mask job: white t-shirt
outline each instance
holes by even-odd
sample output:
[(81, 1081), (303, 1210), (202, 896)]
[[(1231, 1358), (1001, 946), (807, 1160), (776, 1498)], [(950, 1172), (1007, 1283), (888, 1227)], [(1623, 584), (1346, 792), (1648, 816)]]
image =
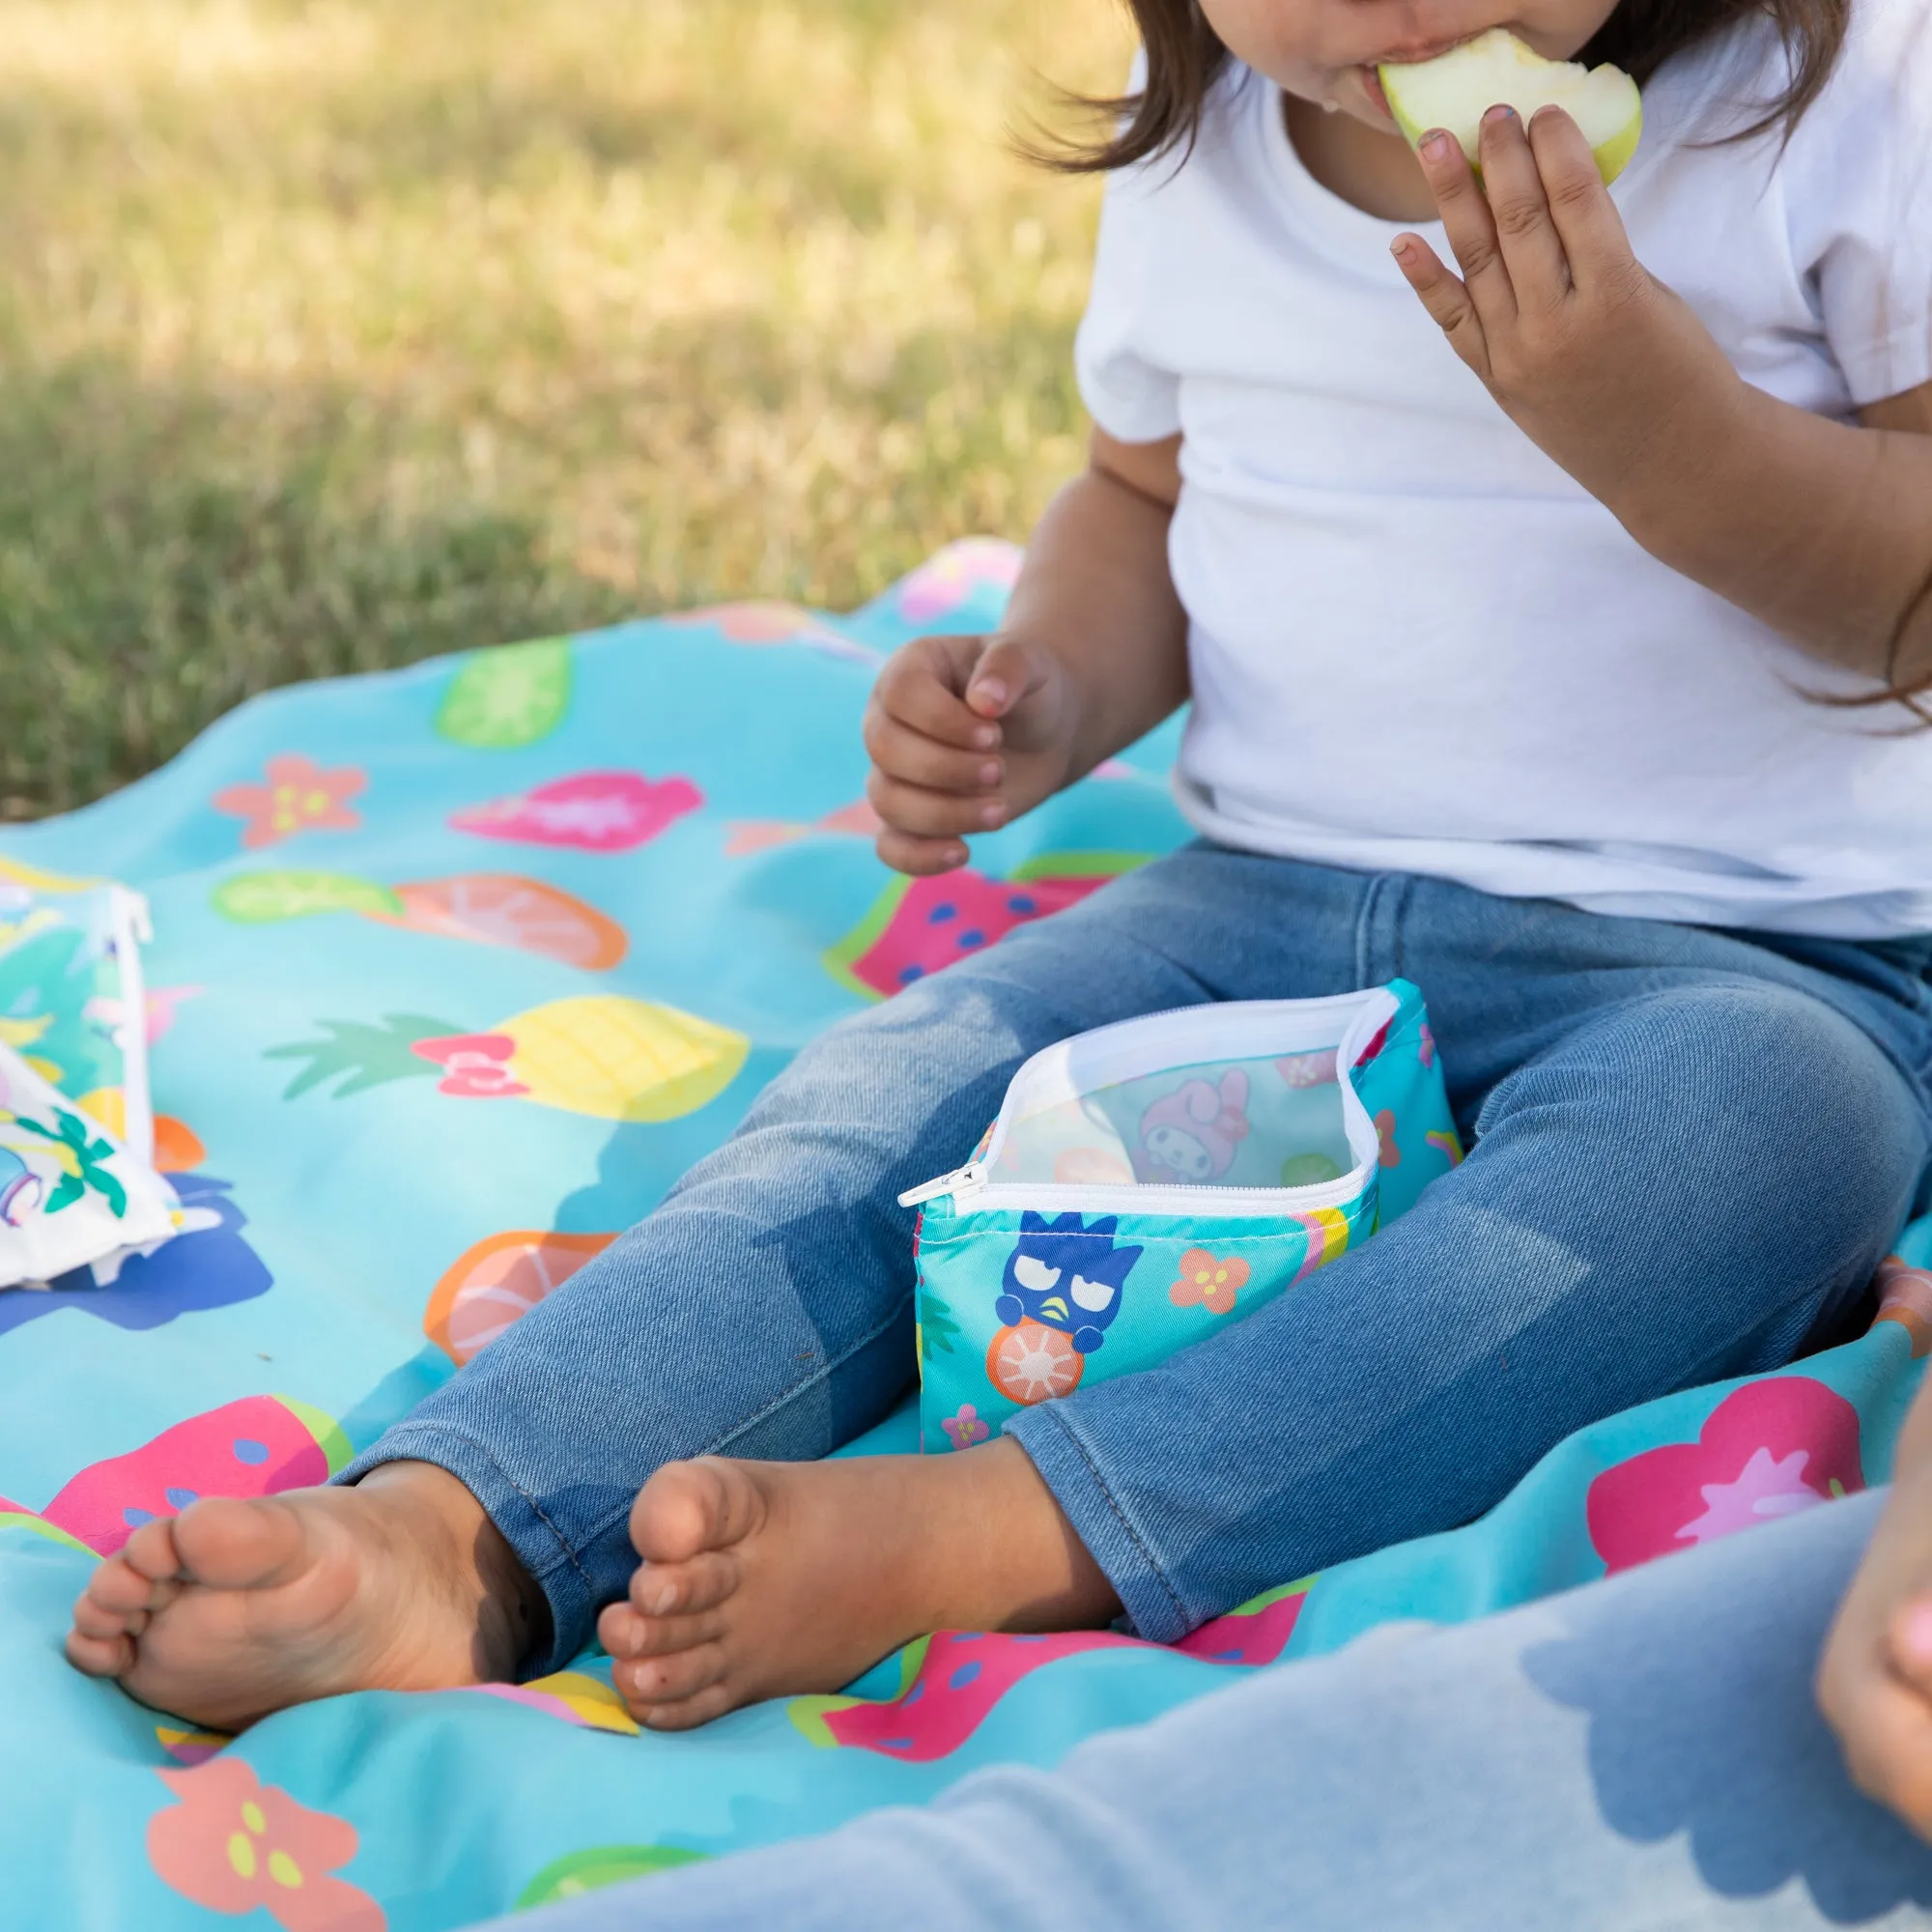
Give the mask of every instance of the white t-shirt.
[[(1124, 441), (1185, 436), (1169, 558), (1189, 620), (1194, 703), (1176, 783), (1196, 827), (1232, 845), (1352, 867), (1425, 872), (1506, 895), (1548, 895), (1601, 912), (1868, 938), (1932, 929), (1932, 732), (1907, 733), (1904, 712), (1828, 710), (1804, 695), (1870, 692), (1652, 556), (1503, 414), (1420, 307), (1387, 252), (1401, 226), (1366, 215), (1318, 185), (1293, 151), (1277, 88), (1241, 69), (1218, 85), (1194, 151), (1121, 173), (1110, 183), (1077, 363), (1083, 394), (1098, 425)], [(1853, 0), (1853, 34), (1832, 79), (1790, 140), (1695, 146), (1750, 119), (1735, 103), (1775, 95), (1783, 58), (1756, 26), (1671, 62), (1645, 91), (1646, 128), (1636, 158), (1612, 189), (1640, 261), (1691, 304), (1746, 379), (1785, 401), (1833, 418), (1932, 381), (1932, 0)], [(1450, 261), (1439, 224), (1418, 230)]]

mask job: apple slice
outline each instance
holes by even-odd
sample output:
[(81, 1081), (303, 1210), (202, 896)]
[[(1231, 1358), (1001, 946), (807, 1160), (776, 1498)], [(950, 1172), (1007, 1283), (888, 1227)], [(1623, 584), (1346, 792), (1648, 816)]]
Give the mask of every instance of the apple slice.
[(1642, 122), (1639, 89), (1630, 75), (1609, 64), (1587, 70), (1578, 64), (1545, 60), (1506, 29), (1495, 28), (1439, 57), (1414, 65), (1383, 65), (1377, 71), (1391, 111), (1410, 147), (1418, 147), (1427, 133), (1439, 128), (1457, 137), (1472, 166), (1478, 166), (1481, 117), (1494, 104), (1513, 106), (1525, 123), (1545, 104), (1562, 107), (1576, 120), (1591, 147), (1605, 185), (1619, 176), (1637, 147)]

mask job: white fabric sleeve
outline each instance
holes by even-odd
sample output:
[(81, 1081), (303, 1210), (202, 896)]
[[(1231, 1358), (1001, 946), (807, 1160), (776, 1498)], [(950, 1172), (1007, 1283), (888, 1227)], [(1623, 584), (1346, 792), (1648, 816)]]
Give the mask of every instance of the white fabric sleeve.
[(1799, 125), (1780, 165), (1796, 260), (1814, 293), (1826, 336), (1857, 406), (1862, 407), (1932, 382), (1932, 0), (1854, 0), (1847, 43), (1826, 90)]
[[(1109, 178), (1102, 208), (1090, 297), (1074, 344), (1075, 375), (1084, 403), (1100, 429), (1122, 442), (1151, 442), (1179, 431), (1178, 374), (1160, 365), (1148, 343), (1155, 282), (1156, 243), (1162, 220), (1162, 187), (1175, 172), (1171, 156), (1121, 171)], [(1137, 53), (1127, 91), (1136, 92), (1144, 83), (1146, 55)]]

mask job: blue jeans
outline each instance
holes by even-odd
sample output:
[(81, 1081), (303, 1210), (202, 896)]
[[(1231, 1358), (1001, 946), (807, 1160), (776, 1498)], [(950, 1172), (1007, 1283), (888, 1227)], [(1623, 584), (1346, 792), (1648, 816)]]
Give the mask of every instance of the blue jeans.
[(824, 1456), (888, 1413), (914, 1377), (912, 1216), (895, 1197), (969, 1154), (1022, 1059), (1057, 1038), (1138, 1013), (1208, 1001), (1328, 995), (1406, 976), (1423, 989), (1470, 1156), (1400, 1220), (1276, 1301), (1148, 1373), (1107, 1380), (1029, 1412), (1011, 1427), (1144, 1636), (1168, 1641), (1270, 1584), (1480, 1515), (1559, 1439), (1594, 1419), (1684, 1386), (1777, 1367), (1847, 1322), (1921, 1186), (1932, 1109), (1932, 945), (1784, 940), (1600, 916), (1411, 876), (1364, 874), (1193, 845), (821, 1035), (757, 1100), (735, 1136), (696, 1167), (655, 1211), (509, 1330), (344, 1473), (403, 1458), (442, 1464), (474, 1492), (549, 1598), (554, 1644), (532, 1668), (561, 1668), (635, 1568), (625, 1524), (637, 1489), (663, 1462), (707, 1452), (799, 1461)]
[(643, 1880), (513, 1921), (524, 1932), (727, 1932), (781, 1923), (793, 1931), (1068, 1932), (1293, 1927), (1297, 1932), (1632, 1932), (1919, 1923), (1932, 1899), (1932, 1848), (1854, 1789), (1811, 1697), (1811, 1677), (1833, 1612), (1872, 1526), (1881, 1495), (1834, 1503), (1506, 1615), (1441, 1632), (1390, 1626), (1329, 1659), (1271, 1669), (1144, 1725), (1090, 1740), (1053, 1773), (1007, 1767), (970, 1776), (921, 1810), (879, 1810), (826, 1837), (770, 1848)]

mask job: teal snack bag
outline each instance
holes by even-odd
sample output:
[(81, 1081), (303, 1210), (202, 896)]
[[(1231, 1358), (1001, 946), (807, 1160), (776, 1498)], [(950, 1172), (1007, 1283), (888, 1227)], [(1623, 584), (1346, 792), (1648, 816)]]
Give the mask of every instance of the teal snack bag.
[(1061, 1042), (1029, 1059), (1010, 1084), (998, 1118), (968, 1165), (900, 1197), (922, 1208), (916, 1236), (922, 1446), (930, 1453), (981, 1442), (1026, 1406), (1066, 1395), (1087, 1380), (1145, 1369), (1288, 1291), (1406, 1208), (1463, 1157), (1421, 993), (1402, 980), (1327, 1000), (1210, 1004), (1135, 1018)]

